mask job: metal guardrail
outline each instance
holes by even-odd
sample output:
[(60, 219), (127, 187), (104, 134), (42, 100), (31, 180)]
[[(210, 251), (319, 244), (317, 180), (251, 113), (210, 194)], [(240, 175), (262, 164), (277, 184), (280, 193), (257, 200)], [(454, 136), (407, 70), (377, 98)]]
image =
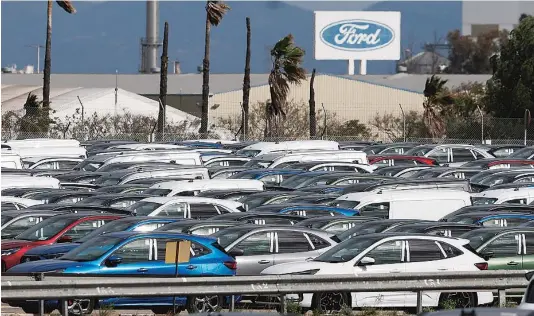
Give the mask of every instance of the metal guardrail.
[(3, 276), (1, 284), (3, 301), (27, 299), (38, 300), (55, 299), (128, 297), (186, 296), (212, 294), (227, 295), (243, 294), (279, 295), (284, 306), (285, 294), (328, 292), (382, 292), (410, 291), (417, 292), (417, 310), (421, 313), (423, 292), (498, 291), (499, 305), (503, 307), (506, 300), (505, 291), (510, 289), (525, 288), (528, 284), (525, 275), (528, 270), (517, 270), (515, 271), (493, 271), (426, 273), (370, 274), (356, 276), (352, 275), (273, 275), (222, 277), (180, 277), (176, 278), (140, 277), (129, 277), (82, 275), (45, 276), (41, 281), (32, 280), (30, 276)]

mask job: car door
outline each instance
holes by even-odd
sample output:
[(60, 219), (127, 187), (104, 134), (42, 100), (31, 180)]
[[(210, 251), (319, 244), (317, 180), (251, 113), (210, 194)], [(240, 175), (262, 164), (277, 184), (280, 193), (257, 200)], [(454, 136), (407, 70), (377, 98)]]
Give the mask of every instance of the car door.
[(496, 237), (480, 248), (478, 252), (483, 257), (489, 257), (488, 264), (488, 269), (493, 270), (501, 269), (512, 270), (522, 269), (521, 241), (521, 237), (519, 233), (509, 232)]
[[(453, 271), (454, 269), (453, 259), (448, 259), (442, 249), (438, 242), (432, 240), (416, 239), (407, 239), (407, 261), (405, 265), (405, 271), (414, 273), (435, 272), (440, 272)], [(425, 292), (423, 296), (423, 306), (435, 306), (435, 301), (436, 303), (439, 299), (440, 292)], [(417, 296), (415, 292), (406, 292), (405, 300), (405, 306), (417, 306)]]
[(317, 252), (315, 252), (314, 248), (309, 239), (303, 232), (297, 231), (289, 231), (283, 230), (281, 231), (277, 231), (275, 235), (275, 242), (274, 265), (278, 264), (297, 261), (303, 261), (309, 258), (313, 258), (317, 256)]
[[(354, 274), (359, 275), (371, 273), (386, 273), (397, 274), (405, 271), (406, 249), (406, 242), (403, 240), (392, 240), (383, 242), (367, 252), (364, 256), (375, 260), (373, 265), (359, 266), (357, 262), (354, 268)], [(351, 293), (354, 304), (360, 307), (373, 306), (381, 306), (385, 307), (392, 306), (404, 306), (407, 293), (403, 292), (359, 292), (357, 293)]]
[(247, 236), (226, 251), (231, 251), (234, 247), (243, 250), (243, 256), (236, 256), (237, 266), (237, 275), (258, 275), (265, 269), (273, 265), (274, 263), (274, 232), (268, 231), (261, 231)]
[[(203, 264), (199, 258), (209, 253), (209, 250), (197, 243), (191, 242), (189, 261), (177, 263), (166, 263), (167, 260), (166, 255), (166, 250), (167, 246), (173, 247), (175, 244), (167, 245), (169, 243), (179, 242), (182, 240), (161, 238), (156, 238), (151, 240), (154, 242), (154, 250), (152, 259), (149, 264), (150, 266), (146, 274), (170, 275), (171, 276), (175, 275), (176, 272), (178, 276), (200, 276), (204, 275)], [(174, 261), (174, 257), (169, 259)]]
[(521, 238), (522, 244), (522, 269), (530, 270), (534, 270), (534, 232), (524, 232), (521, 234), (522, 240)]
[(154, 271), (151, 268), (151, 260), (154, 250), (154, 239), (148, 238), (141, 238), (139, 239), (130, 240), (116, 249), (108, 258), (112, 256), (119, 257), (121, 258), (121, 262), (115, 266), (110, 266), (106, 265), (106, 260), (103, 261), (100, 267), (100, 273), (103, 274), (150, 274)]

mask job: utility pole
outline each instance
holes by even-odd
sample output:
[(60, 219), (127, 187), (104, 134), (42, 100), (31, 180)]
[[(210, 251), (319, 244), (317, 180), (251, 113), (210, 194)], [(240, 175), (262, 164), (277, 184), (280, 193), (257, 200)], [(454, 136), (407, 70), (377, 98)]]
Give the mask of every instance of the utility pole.
[(33, 45), (26, 45), (26, 47), (36, 48), (37, 52), (37, 74), (41, 73), (40, 72), (40, 48), (44, 48), (44, 46), (43, 45), (39, 45), (35, 44)]

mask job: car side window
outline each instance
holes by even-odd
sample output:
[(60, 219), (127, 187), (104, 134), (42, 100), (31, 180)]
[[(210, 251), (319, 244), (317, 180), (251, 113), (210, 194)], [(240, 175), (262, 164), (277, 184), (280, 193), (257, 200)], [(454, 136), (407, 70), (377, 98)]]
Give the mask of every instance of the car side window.
[(422, 262), (440, 260), (446, 258), (436, 242), (431, 240), (417, 240), (413, 239), (408, 241), (409, 251), (409, 262)]
[(244, 256), (257, 255), (266, 255), (271, 253), (271, 240), (273, 233), (269, 232), (260, 232), (247, 237), (239, 243), (238, 243), (236, 247), (244, 251)]
[(330, 243), (329, 243), (323, 239), (313, 234), (308, 234), (310, 233), (304, 235), (307, 235), (309, 239), (312, 243), (315, 249), (316, 250), (325, 248), (330, 246)]
[(526, 198), (523, 198), (519, 199), (514, 199), (506, 201), (503, 203), (517, 204), (521, 204), (525, 205), (527, 204), (527, 200)]
[(519, 244), (519, 240), (518, 235), (514, 234), (506, 234), (496, 238), (496, 239), (490, 242), (482, 251), (482, 253), (489, 252), (493, 253), (493, 258), (497, 258), (514, 256), (518, 256)]
[(524, 250), (526, 255), (534, 255), (534, 232), (526, 232), (524, 233), (523, 233), (525, 237), (525, 244), (523, 247)]
[(56, 163), (49, 161), (51, 162), (46, 162), (39, 164), (32, 169), (45, 169), (47, 170), (54, 169), (54, 164)]
[[(175, 242), (179, 240), (173, 239), (155, 239), (156, 247), (157, 251), (154, 260), (161, 261), (165, 261), (166, 248), (167, 242)], [(191, 253), (190, 257), (195, 258), (203, 256), (212, 252), (209, 249), (195, 242), (191, 242), (190, 253)]]
[(453, 148), (452, 151), (453, 158), (453, 162), (467, 162), (475, 160), (475, 158), (473, 155), (472, 151), (466, 148)]
[(347, 230), (355, 226), (356, 224), (353, 222), (338, 222), (340, 223), (335, 223), (326, 228), (325, 230), (332, 233), (339, 233)]
[(61, 169), (72, 169), (77, 165), (79, 164), (79, 161), (57, 161), (60, 170)]
[(428, 155), (429, 158), (433, 158), (434, 159), (440, 163), (444, 163), (448, 162), (448, 149), (446, 148), (440, 148), (432, 151), (432, 153)]
[(191, 203), (190, 205), (191, 217), (193, 219), (206, 219), (214, 216), (219, 215), (219, 213), (214, 205), (205, 203)]
[(124, 208), (128, 207), (133, 204), (140, 200), (138, 199), (123, 199), (110, 204), (110, 207)]
[(278, 253), (286, 253), (305, 252), (313, 250), (312, 246), (308, 240), (302, 232), (294, 231), (277, 231), (278, 239)]
[(447, 243), (443, 242), (439, 242), (439, 243), (441, 246), (447, 257), (448, 258), (452, 258), (463, 254), (463, 252), (455, 247)]
[(130, 263), (145, 262), (150, 260), (150, 256), (151, 252), (150, 250), (153, 245), (153, 240), (145, 238), (132, 241), (122, 246), (112, 254), (122, 258), (122, 263)]
[(104, 220), (98, 219), (100, 220), (88, 220), (80, 223), (73, 227), (64, 234), (64, 236), (68, 236), (71, 237), (74, 242), (84, 237), (88, 234), (110, 221), (111, 220)]
[(378, 217), (386, 219), (389, 218), (389, 214), (390, 204), (389, 202), (384, 202), (380, 203), (374, 203), (366, 205), (360, 208), (359, 209), (361, 215), (363, 216), (367, 216)]
[(394, 241), (389, 241), (381, 244), (377, 246), (366, 254), (365, 257), (370, 257), (374, 259), (376, 265), (381, 264), (394, 264), (403, 262), (403, 254), (402, 256), (403, 249), (401, 240)]
[(184, 217), (185, 211), (185, 205), (181, 203), (175, 203), (173, 204), (165, 205), (157, 215), (160, 216)]

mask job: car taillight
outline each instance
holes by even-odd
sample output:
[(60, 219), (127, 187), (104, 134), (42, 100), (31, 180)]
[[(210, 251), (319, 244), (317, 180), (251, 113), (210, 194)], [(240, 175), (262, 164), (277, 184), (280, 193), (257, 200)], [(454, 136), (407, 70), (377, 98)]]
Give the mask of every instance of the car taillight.
[(484, 263), (475, 263), (474, 265), (480, 270), (488, 270), (488, 263), (486, 262), (482, 262)]
[(232, 270), (236, 270), (237, 268), (237, 263), (234, 261), (226, 261), (228, 262), (224, 262), (224, 265), (230, 269)]

